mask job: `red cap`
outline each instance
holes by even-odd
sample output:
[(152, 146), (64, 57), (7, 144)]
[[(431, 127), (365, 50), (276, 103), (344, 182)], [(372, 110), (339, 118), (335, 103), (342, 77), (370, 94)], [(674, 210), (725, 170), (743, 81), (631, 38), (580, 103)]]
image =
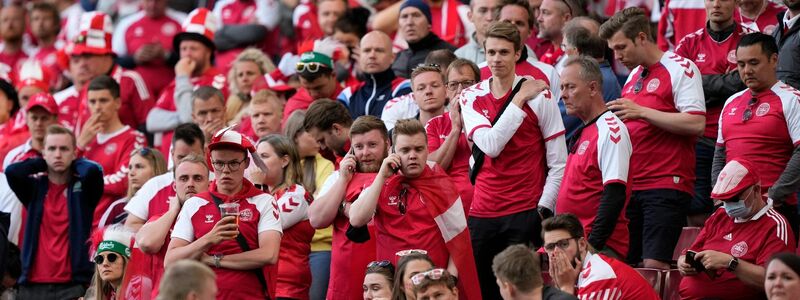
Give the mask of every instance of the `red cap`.
[(104, 13), (100, 12), (87, 12), (81, 15), (80, 26), (80, 33), (76, 38), (69, 55), (75, 55), (90, 54), (99, 55), (114, 54), (112, 48), (112, 44), (113, 24), (110, 17)]
[(55, 100), (49, 93), (45, 92), (41, 92), (33, 95), (29, 100), (26, 106), (26, 111), (30, 111), (33, 108), (38, 106), (44, 109), (49, 113), (53, 115), (57, 115), (59, 111), (58, 106)]
[(739, 194), (744, 190), (752, 186), (760, 183), (760, 177), (756, 172), (756, 168), (748, 161), (740, 159), (736, 159), (727, 163), (720, 173), (711, 193), (711, 198), (725, 201), (731, 199)]
[(44, 91), (49, 91), (50, 73), (47, 69), (42, 67), (40, 63), (34, 60), (26, 60), (20, 68), (18, 79), (16, 85), (17, 91), (28, 86), (34, 86)]

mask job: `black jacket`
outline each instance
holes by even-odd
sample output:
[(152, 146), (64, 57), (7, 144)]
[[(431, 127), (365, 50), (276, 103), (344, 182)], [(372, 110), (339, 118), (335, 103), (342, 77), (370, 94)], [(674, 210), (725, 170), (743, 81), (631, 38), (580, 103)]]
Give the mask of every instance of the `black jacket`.
[(457, 49), (452, 45), (439, 38), (439, 37), (432, 32), (416, 43), (409, 43), (409, 48), (400, 52), (397, 56), (391, 68), (398, 77), (409, 78), (413, 69), (424, 62), (428, 54), (432, 51), (442, 49), (447, 49), (453, 52)]
[(783, 12), (777, 15), (778, 21), (778, 26), (772, 34), (776, 41), (779, 49), (777, 72), (778, 79), (797, 89), (800, 89), (800, 21), (797, 21), (784, 35), (784, 26), (783, 19), (786, 12)]

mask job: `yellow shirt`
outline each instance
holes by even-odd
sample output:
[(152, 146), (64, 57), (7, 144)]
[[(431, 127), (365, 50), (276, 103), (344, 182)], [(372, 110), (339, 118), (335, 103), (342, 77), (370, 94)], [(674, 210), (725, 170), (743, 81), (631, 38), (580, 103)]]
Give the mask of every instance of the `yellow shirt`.
[[(316, 175), (315, 182), (317, 189), (314, 194), (314, 197), (318, 196), (318, 192), (330, 174), (334, 171), (334, 167), (333, 163), (323, 157), (318, 153), (315, 158), (315, 171)], [(311, 246), (311, 251), (331, 251), (332, 233), (332, 226), (328, 226), (327, 228), (317, 229), (312, 239)]]

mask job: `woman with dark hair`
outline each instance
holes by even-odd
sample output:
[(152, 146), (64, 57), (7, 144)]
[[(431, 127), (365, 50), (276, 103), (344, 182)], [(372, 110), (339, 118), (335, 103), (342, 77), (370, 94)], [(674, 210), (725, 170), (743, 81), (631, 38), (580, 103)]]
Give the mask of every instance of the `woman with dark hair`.
[(414, 292), (414, 286), (411, 279), (414, 275), (433, 269), (435, 266), (431, 258), (427, 255), (427, 251), (423, 250), (404, 250), (397, 253), (399, 259), (396, 270), (392, 292), (392, 300), (416, 300)]
[(800, 257), (792, 253), (780, 253), (775, 255), (768, 261), (767, 266), (764, 286), (766, 294), (769, 300), (797, 299), (800, 295)]
[(380, 261), (373, 261), (367, 265), (366, 273), (364, 278), (363, 287), (364, 292), (363, 297), (364, 300), (380, 299), (389, 299), (392, 295), (392, 288), (395, 270), (395, 269), (391, 262), (385, 260)]
[(261, 180), (254, 178), (254, 182), (261, 182), (266, 190), (277, 200), (283, 232), (280, 248), (276, 292), (277, 299), (308, 299), (312, 280), (309, 263), (310, 243), (315, 232), (308, 219), (307, 209), (312, 200), (312, 196), (300, 185), (303, 177), (300, 166), (300, 159), (293, 143), (287, 138), (281, 135), (273, 134), (261, 138), (256, 145), (256, 153), (267, 167)]
[[(320, 147), (316, 140), (303, 128), (303, 122), (305, 118), (305, 111), (297, 110), (291, 114), (284, 125), (284, 136), (293, 141), (299, 155), (303, 174), (302, 186), (310, 193), (315, 196), (334, 169), (334, 164), (319, 154)], [(332, 227), (323, 228), (316, 230), (311, 242), (311, 252), (309, 259), (312, 275), (311, 299), (324, 299), (327, 292), (330, 273), (332, 237)]]
[(21, 144), (25, 142), (29, 135), (27, 129), (27, 125), (25, 121), (25, 117), (21, 109), (17, 92), (9, 80), (0, 75), (0, 161), (5, 158), (9, 151)]

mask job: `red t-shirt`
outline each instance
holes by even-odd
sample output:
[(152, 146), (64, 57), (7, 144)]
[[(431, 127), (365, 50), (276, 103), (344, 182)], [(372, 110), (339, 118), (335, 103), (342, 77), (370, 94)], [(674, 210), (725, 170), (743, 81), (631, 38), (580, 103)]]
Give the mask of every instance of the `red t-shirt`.
[[(251, 183), (245, 181), (245, 186), (240, 194), (230, 197), (226, 197), (216, 193), (216, 182), (212, 182), (209, 191), (201, 193), (187, 200), (184, 204), (173, 228), (171, 237), (193, 242), (210, 232), (213, 227), (221, 218), (219, 207), (211, 199), (210, 193), (214, 192), (224, 203), (235, 202), (240, 203), (239, 234), (243, 236), (252, 250), (258, 248), (258, 234), (272, 230), (281, 233), (281, 222), (275, 199), (271, 196), (255, 189)], [(219, 290), (218, 299), (264, 299), (265, 291), (261, 290), (261, 285), (253, 271), (249, 270), (243, 271), (224, 268), (213, 268), (217, 276), (216, 280)], [(230, 255), (242, 253), (242, 249), (234, 239), (225, 241), (211, 247), (205, 252), (209, 255), (218, 254)]]
[(125, 196), (127, 192), (128, 182), (128, 166), (131, 152), (146, 145), (146, 140), (144, 135), (128, 126), (125, 126), (115, 132), (107, 134), (98, 134), (96, 138), (83, 149), (83, 156), (90, 160), (97, 162), (103, 169), (104, 188), (103, 195), (96, 207), (93, 219), (93, 227), (97, 226), (103, 213), (107, 210), (111, 203)]
[[(11, 54), (7, 53), (4, 51), (0, 50), (0, 63), (3, 63), (11, 67), (15, 72), (18, 71), (21, 64), (24, 60), (28, 58), (28, 56), (25, 52), (21, 50), (15, 53)], [(0, 44), (0, 49), (2, 49), (4, 45)]]
[(303, 0), (294, 10), (292, 19), (294, 27), (295, 39), (301, 45), (304, 41), (320, 39), (324, 37), (324, 33), (319, 25), (317, 17), (317, 8), (314, 3), (316, 1), (307, 1)]
[(33, 283), (61, 283), (70, 282), (72, 277), (69, 241), (69, 217), (67, 203), (67, 184), (56, 184), (49, 181), (48, 192), (44, 199), (43, 211), (39, 229), (39, 239), (35, 246), (34, 260), (29, 275), (29, 281)]
[[(630, 134), (634, 151), (631, 157), (630, 174), (633, 190), (672, 189), (692, 194), (695, 177), (695, 138), (668, 132), (642, 119), (624, 121)], [(639, 66), (632, 71), (622, 91), (622, 98), (627, 98), (642, 106), (668, 113), (683, 113), (705, 115), (705, 103), (700, 73), (697, 67), (689, 60), (667, 51), (656, 64), (648, 68), (649, 74), (643, 79), (639, 93), (634, 90), (636, 83), (642, 75), (643, 68)]]
[[(186, 15), (168, 9), (163, 17), (155, 18), (149, 17), (142, 11), (122, 20), (115, 30), (112, 43), (115, 53), (122, 56), (128, 55), (133, 56), (143, 46), (157, 42), (167, 52), (173, 51), (173, 37), (181, 31), (181, 23)], [(138, 64), (134, 70), (139, 73), (149, 89), (151, 95), (158, 95), (162, 89), (166, 87), (174, 77), (174, 69), (167, 64), (165, 59), (157, 59), (145, 64)]]
[(706, 26), (706, 13), (704, 1), (690, 0), (665, 0), (658, 25), (657, 43), (659, 48), (663, 51), (675, 49), (681, 40), (686, 36)]
[[(741, 26), (737, 26), (733, 33), (726, 39), (721, 42), (714, 41), (707, 32), (707, 28), (703, 28), (684, 37), (675, 49), (675, 53), (694, 62), (702, 75), (717, 74), (724, 74), (737, 69), (736, 60), (736, 49), (739, 41), (743, 35), (749, 33), (747, 29)], [(710, 138), (715, 139), (717, 135), (719, 117), (722, 109), (722, 105), (718, 105), (714, 107), (707, 107), (706, 118), (706, 124), (704, 136)]]
[[(727, 100), (724, 106), (720, 120), (720, 129), (717, 144), (725, 147), (727, 161), (739, 158), (747, 159), (759, 167), (759, 173), (762, 187), (769, 188), (775, 183), (783, 172), (795, 148), (800, 145), (800, 92), (779, 80), (770, 89), (755, 96), (758, 100), (751, 108), (752, 116), (749, 121), (743, 123), (743, 115), (753, 97), (749, 89), (739, 92)], [(784, 200), (791, 204), (797, 204), (797, 199), (793, 192)]]
[(74, 85), (54, 94), (53, 96), (59, 108), (58, 118), (59, 124), (71, 130), (75, 131), (77, 120), (80, 95), (75, 86)]
[[(521, 109), (525, 116), (522, 122), (505, 145), (500, 155), (494, 158), (487, 155), (481, 170), (477, 175), (470, 212), (470, 216), (489, 218), (504, 216), (536, 208), (543, 191), (548, 171), (546, 160), (545, 142), (564, 134), (564, 128), (557, 105), (557, 98), (553, 98), (547, 93), (541, 93), (544, 97), (540, 96), (530, 101)], [(492, 128), (491, 122), (511, 93), (511, 89), (498, 99), (493, 96), (490, 89), (490, 78), (462, 91), (462, 112), (468, 139), (473, 139), (473, 135), (477, 129)], [(495, 126), (499, 129), (504, 126), (499, 121)], [(514, 82), (515, 86), (522, 77), (517, 77)], [(503, 131), (513, 130), (513, 128), (508, 128)], [(504, 114), (511, 113), (507, 109)], [(512, 108), (519, 110), (516, 106)], [(510, 104), (508, 109), (512, 109)]]
[(743, 16), (738, 8), (734, 10), (733, 18), (739, 23), (748, 28), (769, 35), (771, 35), (777, 27), (779, 21), (777, 17), (778, 14), (786, 10), (786, 7), (772, 2), (773, 1), (766, 1), (767, 5), (764, 11), (757, 16), (755, 20)]
[[(154, 97), (151, 97), (149, 89), (140, 74), (132, 70), (126, 70), (118, 66), (114, 66), (111, 72), (110, 76), (116, 80), (120, 86), (120, 97), (121, 105), (119, 111), (119, 117), (123, 124), (133, 128), (137, 128), (146, 122), (147, 115), (154, 105)], [(78, 115), (76, 125), (76, 135), (79, 135), (80, 129), (89, 118), (91, 114), (88, 107), (88, 84), (86, 84), (80, 94), (78, 102)]]
[[(774, 254), (782, 252), (794, 252), (796, 247), (793, 232), (784, 217), (773, 209), (770, 202), (764, 208), (747, 221), (739, 222), (728, 216), (723, 208), (719, 208), (707, 221), (695, 241), (689, 249), (698, 252), (705, 250), (714, 250), (737, 257), (740, 261), (744, 261), (764, 267), (768, 259)], [(680, 284), (680, 294), (683, 299), (703, 299), (707, 298), (724, 299), (765, 299), (764, 289), (748, 285), (742, 281), (733, 273), (723, 270), (719, 270), (717, 279), (711, 279), (705, 274), (683, 277)]]
[[(469, 179), (469, 162), (471, 155), (471, 149), (466, 139), (466, 137), (462, 132), (459, 136), (455, 151), (449, 167), (446, 171), (457, 188), (465, 211), (465, 215), (469, 216), (469, 211), (472, 201), (474, 189)], [(439, 149), (452, 129), (450, 114), (446, 113), (429, 120), (426, 126), (429, 152), (432, 153)]]
[(283, 233), (280, 249), (276, 291), (276, 297), (295, 299), (308, 299), (312, 280), (309, 259), (311, 248), (310, 244), (315, 232), (308, 219), (308, 208), (313, 198), (301, 185), (295, 185), (278, 191), (273, 195), (278, 198), (277, 202), (280, 210)]
[[(625, 299), (648, 300), (659, 300), (660, 297), (647, 281), (636, 271), (626, 264), (617, 260), (607, 257), (602, 254), (596, 254), (588, 253), (584, 259), (582, 270), (578, 278), (577, 291), (577, 298), (582, 299)], [(601, 295), (607, 295), (602, 298)]]
[[(300, 88), (297, 93), (287, 100), (283, 110), (283, 115), (282, 119), (281, 124), (285, 124), (291, 114), (292, 113), (297, 110), (306, 110), (310, 105), (313, 101), (318, 100), (311, 97), (311, 96), (305, 88)], [(332, 95), (327, 98), (332, 99), (336, 99), (339, 94), (345, 89), (341, 84), (337, 84), (335, 89)]]
[[(326, 300), (354, 300), (363, 299), (363, 293), (362, 284), (367, 263), (375, 260), (376, 246), (376, 232), (372, 223), (367, 224), (371, 239), (364, 243), (356, 243), (350, 240), (346, 235), (350, 219), (338, 213), (333, 222), (332, 248), (331, 257), (330, 278)], [(344, 201), (351, 202), (356, 200), (362, 191), (372, 183), (377, 173), (356, 173), (350, 181), (345, 193)], [(319, 191), (319, 195), (323, 195), (328, 192), (339, 176), (339, 172), (334, 172), (327, 178), (325, 183)]]
[[(589, 236), (593, 227), (605, 185), (613, 183), (621, 183), (629, 186), (628, 181), (629, 165), (632, 148), (628, 132), (622, 121), (609, 111), (605, 111), (596, 121), (583, 129), (573, 151), (568, 157), (556, 204), (556, 214), (573, 213), (578, 217), (584, 227), (585, 235)], [(628, 220), (625, 216), (624, 212), (619, 215), (614, 230), (605, 244), (618, 254), (623, 255), (627, 254), (629, 244), (628, 227)], [(627, 196), (625, 201), (627, 205)]]
[(469, 10), (468, 6), (457, 0), (443, 0), (440, 6), (432, 5), (430, 1), (426, 1), (429, 5), (432, 18), (431, 31), (441, 38), (441, 39), (457, 48), (466, 44), (468, 40), (467, 31), (464, 24), (471, 22), (465, 17)]
[[(378, 199), (378, 204), (373, 221), (377, 232), (376, 245), (376, 260), (388, 260), (396, 265), (398, 257), (395, 255), (398, 251), (410, 249), (419, 249), (426, 250), (428, 256), (433, 260), (434, 265), (444, 267), (448, 265), (449, 253), (441, 232), (436, 222), (430, 213), (424, 202), (425, 197), (416, 189), (400, 184), (393, 190), (388, 190), (385, 185)], [(401, 213), (399, 209), (401, 205), (405, 206), (405, 214)]]

